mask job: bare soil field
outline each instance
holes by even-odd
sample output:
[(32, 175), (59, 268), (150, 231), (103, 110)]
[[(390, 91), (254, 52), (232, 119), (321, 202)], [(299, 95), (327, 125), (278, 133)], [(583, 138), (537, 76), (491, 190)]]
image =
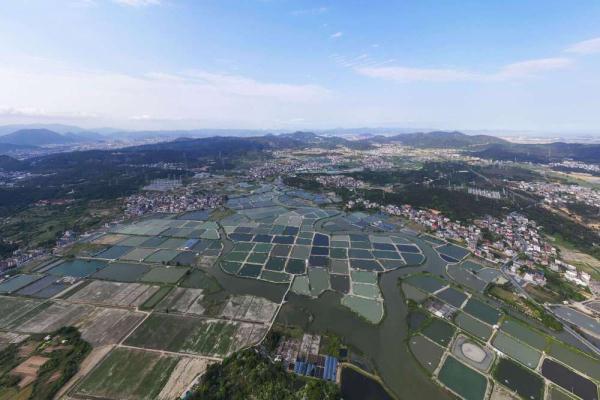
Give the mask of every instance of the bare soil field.
[(264, 322), (269, 322), (274, 316), (277, 310), (278, 304), (260, 297), (250, 296), (237, 296), (230, 298), (221, 315), (225, 318), (249, 321)]
[(67, 300), (78, 302), (100, 305), (122, 307), (137, 307), (144, 303), (149, 298), (158, 290), (158, 286), (153, 286), (145, 284), (101, 281), (94, 281), (71, 295)]
[(157, 397), (160, 400), (170, 400), (179, 398), (198, 376), (202, 375), (206, 370), (207, 367), (211, 362), (207, 359), (183, 357), (177, 364), (167, 382)]

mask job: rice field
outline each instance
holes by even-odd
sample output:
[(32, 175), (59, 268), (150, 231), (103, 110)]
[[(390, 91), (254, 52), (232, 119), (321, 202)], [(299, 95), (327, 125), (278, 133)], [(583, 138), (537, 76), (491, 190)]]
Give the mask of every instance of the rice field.
[(76, 395), (89, 396), (114, 400), (124, 399), (137, 400), (156, 400), (179, 362), (179, 357), (146, 351), (133, 349), (117, 348), (76, 387)]

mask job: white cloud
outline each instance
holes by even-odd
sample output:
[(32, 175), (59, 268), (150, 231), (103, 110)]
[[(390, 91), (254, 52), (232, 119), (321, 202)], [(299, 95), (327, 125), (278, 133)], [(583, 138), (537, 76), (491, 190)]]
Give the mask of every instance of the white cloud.
[(600, 37), (594, 38), (576, 43), (566, 49), (567, 52), (579, 54), (589, 54), (600, 53)]
[(336, 32), (331, 35), (330, 34), (330, 38), (336, 39), (341, 37), (343, 36), (343, 32), (339, 31), (337, 32)]
[(0, 60), (0, 116), (5, 122), (11, 118), (87, 118), (106, 124), (148, 123), (152, 120), (159, 120), (169, 127), (168, 121), (200, 121), (193, 125), (215, 126), (220, 125), (247, 127), (266, 127), (274, 120), (285, 120), (321, 111), (323, 104), (331, 99), (331, 91), (315, 84), (294, 84), (262, 81), (243, 76), (200, 70), (190, 71), (183, 73), (150, 73), (142, 75), (131, 75), (112, 72), (80, 69), (41, 60), (24, 64), (20, 63), (12, 65), (8, 60)]
[(507, 79), (533, 76), (541, 72), (564, 69), (573, 65), (573, 60), (566, 58), (546, 58), (542, 59), (537, 59), (518, 62), (507, 65), (500, 70), (495, 76), (496, 79)]
[(346, 66), (353, 67), (357, 73), (370, 77), (403, 82), (421, 81), (432, 82), (482, 81), (498, 81), (534, 77), (546, 71), (561, 70), (573, 65), (573, 60), (566, 58), (547, 58), (541, 59), (528, 60), (509, 64), (501, 68), (498, 72), (492, 73), (486, 73), (454, 69), (419, 68), (415, 68), (400, 66), (389, 66), (385, 67), (379, 66), (355, 66), (351, 63), (346, 63)]

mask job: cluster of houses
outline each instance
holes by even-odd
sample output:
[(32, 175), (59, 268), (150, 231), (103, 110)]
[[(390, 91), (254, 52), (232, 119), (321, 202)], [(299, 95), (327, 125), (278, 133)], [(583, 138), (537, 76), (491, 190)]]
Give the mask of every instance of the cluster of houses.
[(545, 204), (557, 208), (564, 208), (569, 203), (582, 203), (592, 207), (596, 207), (600, 209), (600, 192), (591, 188), (577, 185), (566, 185), (557, 183), (537, 182), (527, 182), (522, 181), (512, 183), (513, 186), (521, 190), (534, 193), (543, 196)]
[(317, 182), (326, 187), (342, 188), (353, 189), (361, 188), (365, 186), (364, 182), (345, 175), (321, 175), (316, 178)]
[(133, 195), (126, 198), (125, 202), (125, 217), (130, 218), (137, 217), (149, 213), (155, 213), (159, 212), (170, 213), (178, 213), (187, 211), (198, 210), (217, 207), (223, 204), (224, 200), (223, 196), (210, 194), (204, 195), (195, 194), (190, 190), (187, 189), (180, 192), (147, 192)]

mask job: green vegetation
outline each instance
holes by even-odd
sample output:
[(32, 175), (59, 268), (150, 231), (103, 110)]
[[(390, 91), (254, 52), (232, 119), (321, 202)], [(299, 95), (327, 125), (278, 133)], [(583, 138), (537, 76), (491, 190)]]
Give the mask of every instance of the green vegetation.
[(544, 232), (568, 243), (578, 250), (591, 255), (600, 260), (600, 240), (597, 234), (591, 229), (568, 218), (538, 206), (528, 208), (523, 210), (528, 218), (534, 219), (538, 224), (542, 225)]
[[(21, 396), (24, 392), (28, 393), (27, 400), (51, 400), (60, 389), (78, 370), (80, 364), (91, 350), (91, 346), (81, 338), (79, 331), (73, 327), (64, 327), (50, 334), (51, 340), (43, 340), (45, 334), (36, 335), (20, 344), (12, 344), (0, 352), (0, 396), (12, 394), (13, 398)], [(33, 356), (48, 358), (37, 372), (32, 383), (20, 390), (17, 386), (23, 377), (9, 373), (17, 366)], [(34, 349), (31, 353), (20, 350), (32, 345)]]
[(108, 355), (83, 381), (77, 388), (77, 393), (86, 396), (101, 398), (116, 399), (124, 398), (133, 399), (156, 399), (178, 363), (179, 359), (174, 356), (140, 350), (123, 348), (117, 348)]
[(118, 206), (115, 200), (100, 200), (98, 201), (78, 201), (68, 205), (46, 206), (39, 207), (35, 206), (27, 208), (20, 212), (16, 212), (6, 219), (1, 228), (5, 239), (24, 244), (30, 247), (53, 247), (60, 236), (67, 230), (82, 232), (99, 226), (103, 223), (113, 218), (118, 211)]
[(518, 296), (512, 291), (512, 287), (510, 283), (505, 283), (507, 284), (501, 285), (490, 284), (486, 292), (487, 294), (500, 300), (509, 306), (514, 308), (520, 312), (540, 321), (549, 328), (555, 331), (562, 331), (563, 325), (555, 318), (550, 314), (546, 312), (544, 308), (527, 299)]
[(0, 239), (0, 258), (2, 258), (10, 256), (18, 247), (17, 245), (11, 242), (9, 242), (3, 239)]
[(246, 350), (234, 354), (227, 358), (220, 364), (214, 364), (210, 365), (192, 397), (193, 400), (244, 400), (248, 399), (261, 400), (269, 400), (273, 399), (284, 400), (332, 400), (342, 398), (336, 385), (320, 380), (300, 377), (296, 375), (286, 373), (280, 364), (273, 364), (267, 359), (253, 350)]

